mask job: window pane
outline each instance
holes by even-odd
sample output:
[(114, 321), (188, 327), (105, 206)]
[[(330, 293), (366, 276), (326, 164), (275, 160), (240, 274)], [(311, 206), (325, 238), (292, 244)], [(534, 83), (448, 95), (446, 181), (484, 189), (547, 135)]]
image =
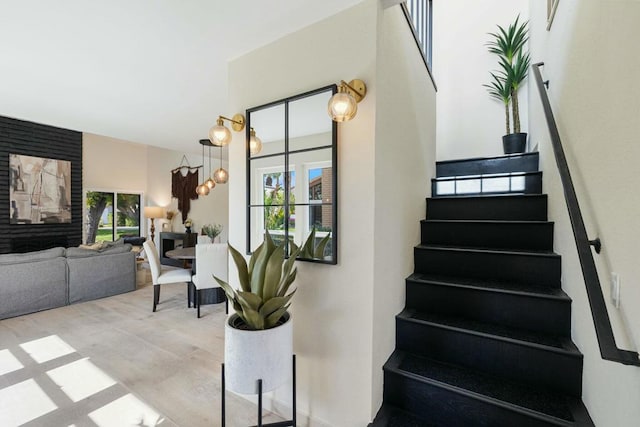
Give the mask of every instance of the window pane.
[(86, 242), (90, 244), (101, 241), (113, 241), (113, 209), (114, 193), (87, 191), (86, 196), (87, 224), (87, 237)]
[(140, 194), (118, 194), (117, 196), (117, 213), (116, 218), (117, 224), (116, 228), (117, 232), (117, 238), (121, 238), (123, 236), (140, 236)]
[(332, 137), (333, 123), (327, 112), (327, 105), (332, 95), (332, 91), (326, 91), (318, 94), (306, 97), (290, 102), (289, 107), (289, 151), (301, 150), (324, 146), (332, 146)]
[(333, 255), (333, 205), (323, 204), (312, 205), (306, 206), (296, 206), (296, 212), (298, 216), (298, 227), (290, 235), (295, 236), (294, 240), (297, 245), (303, 245), (312, 233), (314, 233), (314, 239), (312, 245), (305, 247), (299, 256), (300, 258), (311, 259), (330, 260)]
[[(285, 210), (284, 206), (266, 206), (264, 207), (252, 207), (250, 213), (250, 250), (253, 251), (264, 241), (265, 231), (267, 230), (275, 243), (279, 244), (283, 242), (286, 236), (285, 225)], [(289, 237), (295, 230), (295, 207), (291, 206), (289, 209)]]
[(255, 131), (256, 135), (262, 142), (262, 147), (259, 153), (251, 154), (251, 157), (256, 157), (284, 153), (285, 149), (285, 108), (284, 104), (280, 104), (265, 109), (254, 111), (249, 114), (250, 127)]

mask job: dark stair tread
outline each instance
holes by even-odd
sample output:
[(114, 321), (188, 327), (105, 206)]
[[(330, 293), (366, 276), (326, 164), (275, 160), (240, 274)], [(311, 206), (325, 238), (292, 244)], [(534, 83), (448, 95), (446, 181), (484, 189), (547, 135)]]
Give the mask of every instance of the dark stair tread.
[(383, 404), (374, 421), (368, 427), (442, 427), (437, 424), (435, 424), (404, 410), (388, 404)]
[(445, 250), (459, 252), (476, 252), (500, 254), (513, 255), (523, 255), (540, 256), (554, 258), (561, 257), (556, 253), (549, 250), (516, 249), (512, 248), (501, 249), (493, 248), (483, 248), (471, 246), (447, 245), (439, 244), (435, 245), (429, 244), (418, 244), (415, 248), (433, 250)]
[(570, 354), (580, 358), (582, 354), (578, 351), (576, 346), (566, 337), (552, 335), (496, 324), (478, 321), (457, 316), (428, 312), (421, 311), (413, 309), (406, 309), (398, 316), (405, 319), (411, 319), (454, 328), (471, 333), (478, 333), (511, 340), (555, 349), (560, 352)]
[[(500, 168), (501, 167), (507, 169), (504, 165), (495, 163), (506, 162), (505, 164), (510, 164), (511, 161), (525, 160), (529, 158), (536, 158), (535, 164), (538, 164), (537, 158), (539, 157), (539, 152), (534, 152), (520, 153), (489, 157), (477, 157), (442, 160), (436, 162), (436, 172), (450, 165), (458, 165), (462, 166), (463, 164), (478, 163), (484, 162), (484, 165), (475, 165), (476, 169), (484, 169), (486, 168), (491, 169), (496, 167)], [(436, 176), (445, 176), (439, 174)], [(492, 161), (495, 164), (491, 164)]]
[(509, 293), (565, 300), (570, 301), (570, 297), (561, 289), (557, 288), (538, 286), (509, 281), (505, 281), (484, 279), (478, 279), (463, 277), (456, 277), (422, 273), (413, 273), (406, 279), (419, 282), (442, 284), (446, 286), (456, 286), (499, 291)]
[(423, 378), (432, 380), (452, 386), (500, 401), (509, 405), (513, 405), (563, 420), (574, 421), (571, 409), (574, 403), (575, 398), (544, 389), (516, 383), (469, 369), (435, 361), (431, 359), (413, 354), (396, 351), (397, 355), (396, 362), (385, 365), (385, 369), (397, 369)]

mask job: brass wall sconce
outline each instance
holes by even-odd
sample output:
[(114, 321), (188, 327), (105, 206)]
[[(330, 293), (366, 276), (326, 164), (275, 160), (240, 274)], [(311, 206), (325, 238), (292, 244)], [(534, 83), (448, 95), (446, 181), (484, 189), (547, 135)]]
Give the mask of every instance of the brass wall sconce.
[(347, 83), (342, 80), (338, 86), (338, 92), (330, 98), (328, 105), (328, 112), (332, 120), (338, 122), (342, 122), (350, 120), (356, 115), (357, 109), (357, 105), (366, 95), (366, 84), (361, 80), (355, 79)]
[(223, 116), (219, 116), (215, 125), (209, 131), (209, 139), (214, 146), (225, 146), (229, 144), (232, 138), (230, 130), (224, 125), (224, 120), (231, 122), (231, 126), (234, 131), (239, 132), (244, 129), (246, 121), (244, 116), (238, 113), (233, 116), (233, 118), (228, 118)]

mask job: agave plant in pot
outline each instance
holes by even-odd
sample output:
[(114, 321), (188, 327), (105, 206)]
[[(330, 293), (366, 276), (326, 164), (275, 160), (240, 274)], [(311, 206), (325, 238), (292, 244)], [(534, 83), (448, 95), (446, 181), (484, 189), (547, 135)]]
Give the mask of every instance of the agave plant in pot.
[(243, 256), (229, 244), (229, 250), (237, 268), (240, 288), (236, 290), (226, 282), (216, 277), (218, 282), (224, 290), (235, 313), (228, 317), (225, 327), (225, 374), (227, 388), (241, 394), (258, 394), (257, 380), (262, 379), (262, 392), (273, 390), (288, 380), (292, 371), (292, 356), (293, 352), (291, 315), (287, 311), (295, 291), (290, 289), (296, 277), (297, 271), (294, 265), (299, 249), (295, 245), (290, 256), (286, 259), (284, 244), (276, 245), (267, 231), (264, 242), (253, 252), (248, 264)]
[[(521, 131), (518, 93), (527, 77), (530, 64), (530, 58), (529, 53), (524, 51), (528, 38), (527, 22), (519, 23), (519, 15), (512, 24), (506, 29), (498, 25), (498, 31), (494, 33), (489, 33), (493, 38), (488, 44), (489, 51), (498, 56), (500, 71), (490, 73), (492, 78), (490, 84), (483, 85), (488, 89), (490, 96), (502, 102), (505, 109), (505, 115), (506, 133), (503, 137), (503, 146), (505, 154), (520, 153), (525, 152), (527, 134)], [(513, 120), (513, 131), (511, 131), (509, 116), (509, 106), (511, 106), (511, 113)]]

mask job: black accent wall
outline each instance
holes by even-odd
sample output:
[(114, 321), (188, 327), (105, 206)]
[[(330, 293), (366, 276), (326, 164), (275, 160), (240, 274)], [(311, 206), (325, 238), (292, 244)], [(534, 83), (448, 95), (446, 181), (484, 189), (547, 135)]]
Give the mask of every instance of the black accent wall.
[[(78, 246), (82, 239), (82, 132), (74, 131), (0, 116), (0, 253), (23, 252), (58, 246)], [(9, 154), (16, 154), (71, 161), (71, 190), (72, 222), (68, 224), (10, 224), (9, 183), (10, 178), (9, 163)]]

